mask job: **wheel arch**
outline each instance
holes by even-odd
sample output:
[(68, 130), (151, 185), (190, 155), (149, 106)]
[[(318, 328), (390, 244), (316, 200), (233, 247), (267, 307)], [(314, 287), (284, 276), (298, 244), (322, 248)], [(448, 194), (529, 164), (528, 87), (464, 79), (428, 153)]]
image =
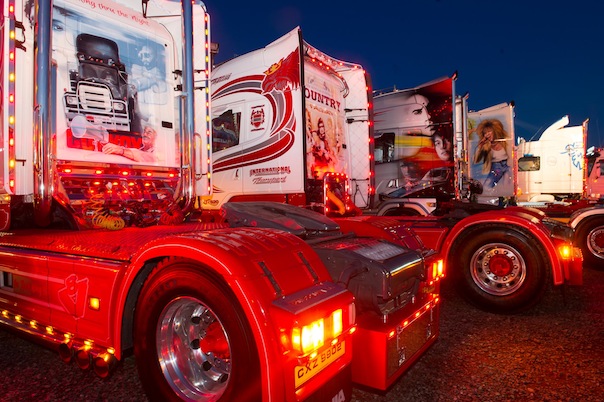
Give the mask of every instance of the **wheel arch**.
[[(139, 374), (146, 392), (151, 396), (151, 400), (173, 400), (172, 392), (178, 393), (201, 392), (197, 395), (214, 392), (214, 387), (197, 386), (196, 380), (222, 382), (211, 375), (201, 380), (198, 376), (210, 369), (197, 365), (195, 375), (185, 369), (180, 370), (182, 363), (191, 360), (190, 352), (182, 352), (180, 346), (175, 346), (171, 337), (182, 327), (199, 325), (202, 320), (194, 324), (190, 321), (178, 322), (187, 314), (175, 313), (185, 305), (189, 309), (191, 305), (208, 307), (209, 316), (215, 317), (228, 345), (228, 356), (234, 348), (240, 350), (235, 354), (248, 364), (239, 365), (236, 384), (245, 384), (252, 395), (262, 391), (262, 384), (271, 384), (264, 375), (267, 371), (262, 366), (262, 347), (258, 342), (255, 321), (246, 311), (245, 303), (235, 295), (234, 287), (213, 269), (197, 259), (184, 256), (175, 257), (171, 256), (160, 261), (149, 274), (147, 280), (148, 286), (143, 285), (138, 300), (137, 309), (134, 313), (134, 349)], [(192, 345), (190, 336), (194, 333), (186, 331), (187, 333), (184, 345)], [(231, 373), (228, 365), (219, 365), (228, 372), (220, 371), (230, 377)], [(253, 379), (248, 375), (241, 375), (242, 369), (253, 373)], [(229, 390), (229, 394), (238, 388), (229, 386), (219, 393)], [(199, 333), (194, 334), (195, 340), (205, 338), (205, 333), (199, 338)], [(182, 333), (175, 336), (182, 340)], [(247, 382), (241, 383), (241, 378), (245, 378)], [(226, 331), (225, 321), (230, 330)], [(213, 337), (209, 335), (211, 345)], [(190, 346), (194, 350), (200, 347)], [(230, 341), (226, 340), (227, 333)]]
[[(115, 322), (122, 325), (115, 325), (113, 339), (120, 340), (121, 352), (132, 350), (134, 341), (133, 337), (135, 308), (140, 293), (147, 278), (160, 261), (170, 258), (176, 258), (185, 260), (214, 277), (232, 292), (239, 306), (245, 315), (254, 336), (254, 343), (260, 361), (276, 361), (280, 353), (278, 349), (279, 341), (276, 336), (276, 331), (266, 331), (267, 323), (273, 321), (269, 315), (271, 301), (266, 296), (269, 285), (258, 275), (250, 275), (252, 262), (239, 259), (232, 253), (213, 244), (194, 238), (181, 238), (176, 242), (161, 242), (148, 247), (133, 258), (124, 275), (123, 285), (115, 303)], [(265, 364), (260, 364), (263, 393), (273, 394), (278, 393), (278, 388), (284, 386), (279, 384), (270, 384), (269, 378), (276, 378), (275, 368)], [(259, 288), (257, 284), (266, 284), (265, 288)], [(116, 357), (120, 359), (120, 351), (116, 350)]]
[(378, 216), (388, 216), (389, 211), (398, 210), (405, 210), (412, 211), (412, 214), (407, 216), (427, 216), (430, 212), (425, 209), (421, 204), (410, 202), (396, 201), (398, 202), (388, 202), (384, 205), (380, 206), (377, 213)]
[[(274, 361), (277, 353), (274, 346), (278, 344), (271, 336), (273, 331), (266, 331), (263, 323), (271, 320), (264, 313), (269, 311), (269, 306), (261, 302), (261, 298), (250, 296), (252, 290), (245, 281), (238, 280), (234, 272), (229, 270), (209, 253), (192, 254), (190, 249), (183, 247), (173, 247), (169, 255), (148, 255), (146, 259), (139, 259), (131, 268), (132, 281), (130, 279), (126, 294), (122, 295), (123, 303), (118, 301), (117, 306), (124, 306), (119, 310), (121, 324), (114, 329), (119, 332), (114, 339), (120, 339), (122, 353), (127, 356), (132, 354), (134, 346), (134, 321), (136, 305), (145, 282), (155, 267), (162, 261), (169, 259), (178, 259), (186, 262), (210, 275), (224, 287), (232, 292), (234, 301), (243, 312), (254, 337), (253, 341), (259, 361)], [(263, 384), (267, 384), (275, 374), (271, 374), (268, 365), (260, 364), (260, 374)], [(272, 392), (266, 390), (263, 385), (264, 392)], [(116, 357), (120, 357), (116, 352)]]
[(571, 216), (568, 223), (573, 229), (578, 230), (579, 227), (586, 224), (586, 222), (591, 220), (600, 218), (604, 219), (604, 207), (600, 206), (592, 206), (575, 211)]
[(259, 319), (250, 320), (251, 317), (257, 317), (262, 311), (252, 307), (250, 303), (241, 303), (242, 299), (249, 302), (249, 296), (244, 295), (248, 293), (244, 282), (238, 280), (236, 275), (217, 260), (205, 253), (198, 255), (192, 254), (190, 249), (171, 248), (170, 254), (163, 253), (133, 262), (129, 267), (125, 287), (116, 303), (120, 326), (115, 330), (120, 332), (115, 335), (114, 339), (120, 339), (121, 348), (122, 352), (129, 352), (133, 346), (133, 328), (135, 309), (139, 295), (149, 275), (160, 262), (170, 258), (175, 259), (181, 259), (190, 263), (198, 269), (210, 274), (218, 281), (232, 292), (238, 303), (244, 312), (256, 336), (260, 327)]
[(483, 214), (477, 214), (463, 219), (454, 226), (443, 245), (442, 254), (446, 256), (448, 262), (459, 251), (466, 237), (476, 230), (483, 230), (485, 226), (502, 230), (514, 229), (533, 239), (544, 248), (545, 259), (549, 264), (550, 271), (552, 279), (554, 285), (560, 285), (564, 283), (564, 273), (562, 264), (558, 257), (558, 252), (546, 229), (533, 220), (525, 219), (521, 217), (512, 215), (503, 218), (480, 216)]
[[(273, 302), (279, 297), (274, 285), (259, 265), (265, 260), (269, 266), (276, 266), (275, 261), (280, 261), (285, 252), (286, 256), (302, 254), (308, 261), (317, 277), (313, 279), (307, 272), (296, 275), (286, 274), (295, 279), (279, 283), (285, 295), (310, 287), (316, 281), (332, 281), (329, 273), (317, 255), (307, 243), (292, 234), (272, 229), (229, 228), (200, 232), (195, 232), (162, 238), (148, 244), (134, 256), (124, 271), (120, 289), (114, 305), (114, 322), (123, 324), (114, 326), (113, 339), (122, 340), (124, 346), (132, 345), (132, 326), (136, 302), (147, 278), (158, 263), (167, 258), (176, 258), (188, 261), (216, 277), (232, 292), (239, 306), (245, 315), (254, 338), (257, 353), (260, 361), (277, 361), (282, 357), (281, 342), (278, 335), (278, 324), (270, 312), (275, 310)], [(264, 396), (283, 394), (284, 381), (270, 381), (270, 379), (283, 378), (282, 368), (278, 365), (261, 365), (260, 372)], [(275, 272), (280, 276), (277, 280), (283, 280), (284, 272)], [(120, 358), (116, 349), (116, 358)]]
[[(604, 213), (600, 213), (598, 214), (591, 214), (582, 218), (576, 225), (574, 228), (575, 245), (578, 245), (582, 250), (584, 264), (595, 267), (599, 270), (602, 262), (602, 252), (591, 247), (601, 247), (590, 245), (590, 242), (600, 236), (601, 236), (601, 231), (604, 227)], [(598, 233), (595, 237), (591, 237), (596, 233)]]
[(576, 234), (580, 231), (586, 226), (594, 222), (597, 222), (604, 226), (604, 209), (602, 212), (597, 214), (593, 214), (581, 216), (581, 218), (575, 221), (573, 226)]
[(479, 226), (475, 225), (461, 234), (452, 248), (449, 257), (457, 269), (451, 272), (451, 278), (461, 296), (479, 308), (491, 312), (513, 314), (530, 308), (536, 304), (550, 286), (551, 266), (548, 261), (545, 249), (530, 232), (522, 228), (492, 223)]

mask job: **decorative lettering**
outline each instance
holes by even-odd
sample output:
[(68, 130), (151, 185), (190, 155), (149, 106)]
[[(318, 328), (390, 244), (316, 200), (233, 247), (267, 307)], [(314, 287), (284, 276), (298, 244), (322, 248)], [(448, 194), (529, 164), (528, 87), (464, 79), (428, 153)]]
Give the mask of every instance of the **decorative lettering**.
[(272, 167), (252, 169), (250, 171), (250, 176), (272, 175), (287, 174), (291, 174), (291, 167), (289, 166), (279, 166), (275, 167)]
[(306, 98), (336, 110), (340, 112), (340, 107), (341, 103), (335, 99), (308, 88), (305, 88), (305, 96)]
[(285, 183), (287, 179), (287, 177), (280, 177), (276, 178), (253, 178), (252, 183), (256, 185), (267, 184), (278, 184)]
[(229, 79), (230, 79), (231, 74), (226, 74), (228, 75), (224, 75), (211, 79), (211, 84), (216, 84), (221, 82), (226, 81)]

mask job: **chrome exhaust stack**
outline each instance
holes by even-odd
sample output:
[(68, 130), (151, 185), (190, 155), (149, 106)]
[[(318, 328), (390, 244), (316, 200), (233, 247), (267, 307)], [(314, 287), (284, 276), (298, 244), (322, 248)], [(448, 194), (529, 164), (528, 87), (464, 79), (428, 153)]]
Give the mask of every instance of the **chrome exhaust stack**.
[(92, 365), (92, 357), (90, 352), (90, 348), (85, 345), (75, 351), (74, 355), (74, 359), (77, 365), (83, 370), (89, 370)]
[(72, 361), (73, 357), (73, 346), (71, 341), (60, 343), (58, 349), (59, 355), (62, 361), (66, 363), (70, 363)]
[(113, 354), (107, 352), (100, 354), (93, 359), (93, 370), (95, 374), (99, 377), (103, 379), (108, 378), (117, 365), (118, 361)]
[(70, 340), (59, 344), (58, 350), (61, 360), (66, 363), (70, 363), (74, 360), (79, 369), (86, 370), (92, 369), (98, 377), (104, 379), (109, 377), (118, 364), (118, 359), (114, 356), (112, 347), (107, 350), (93, 347), (87, 342), (77, 344)]

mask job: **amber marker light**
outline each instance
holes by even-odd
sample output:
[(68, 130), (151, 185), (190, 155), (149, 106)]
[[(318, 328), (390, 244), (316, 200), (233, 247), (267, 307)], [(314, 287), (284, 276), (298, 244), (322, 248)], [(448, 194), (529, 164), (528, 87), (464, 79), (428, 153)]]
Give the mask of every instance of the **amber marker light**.
[(89, 306), (92, 310), (99, 311), (100, 309), (100, 299), (95, 297), (90, 297), (89, 300)]
[(571, 258), (572, 254), (572, 250), (571, 246), (564, 244), (566, 245), (563, 245), (559, 246), (558, 251), (562, 259), (566, 260)]

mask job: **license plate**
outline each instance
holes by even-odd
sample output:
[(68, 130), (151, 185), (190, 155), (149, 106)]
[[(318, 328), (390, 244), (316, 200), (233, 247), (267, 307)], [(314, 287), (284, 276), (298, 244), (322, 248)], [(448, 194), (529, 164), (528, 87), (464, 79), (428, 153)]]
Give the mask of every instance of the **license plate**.
[(295, 367), (295, 387), (297, 388), (309, 380), (330, 364), (345, 354), (345, 342), (342, 341), (319, 353), (315, 358), (310, 360), (306, 365), (300, 365)]

